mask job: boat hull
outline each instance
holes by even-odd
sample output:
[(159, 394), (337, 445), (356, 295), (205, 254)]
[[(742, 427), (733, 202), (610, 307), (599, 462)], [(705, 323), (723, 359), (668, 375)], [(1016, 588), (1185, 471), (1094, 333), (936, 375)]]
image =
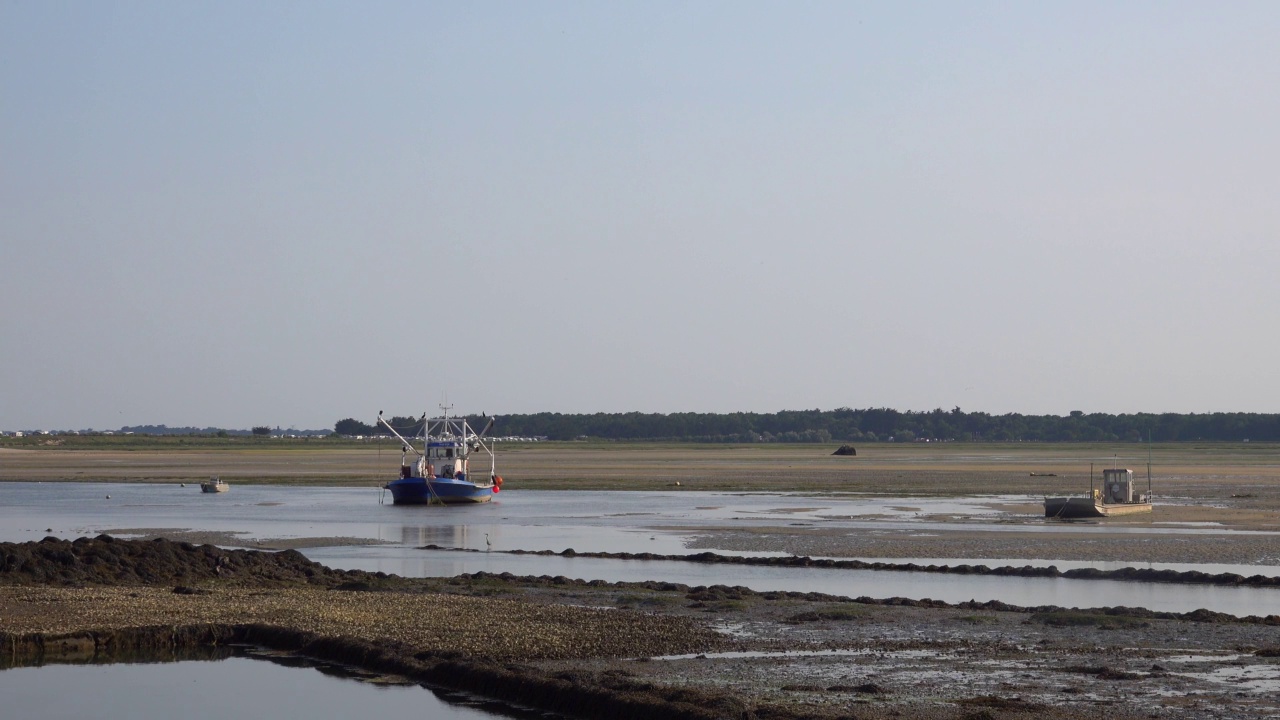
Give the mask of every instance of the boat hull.
[(217, 493), (226, 492), (230, 487), (225, 483), (201, 483), (201, 489), (203, 493)]
[(478, 486), (470, 482), (444, 478), (436, 478), (429, 481), (423, 478), (402, 478), (389, 483), (384, 487), (392, 493), (393, 504), (401, 505), (450, 504), (469, 504), (489, 502), (493, 496), (493, 488)]
[(1069, 519), (1074, 518), (1100, 518), (1131, 515), (1152, 512), (1152, 503), (1117, 503), (1105, 504), (1088, 497), (1057, 497), (1044, 499), (1045, 517)]

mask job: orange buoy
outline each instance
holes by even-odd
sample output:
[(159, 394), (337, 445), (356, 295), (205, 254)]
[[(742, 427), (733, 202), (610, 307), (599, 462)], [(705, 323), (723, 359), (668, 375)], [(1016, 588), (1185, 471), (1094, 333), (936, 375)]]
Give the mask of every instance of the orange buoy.
[(493, 482), (496, 487), (500, 487), (503, 483), (503, 478), (500, 476), (495, 476)]

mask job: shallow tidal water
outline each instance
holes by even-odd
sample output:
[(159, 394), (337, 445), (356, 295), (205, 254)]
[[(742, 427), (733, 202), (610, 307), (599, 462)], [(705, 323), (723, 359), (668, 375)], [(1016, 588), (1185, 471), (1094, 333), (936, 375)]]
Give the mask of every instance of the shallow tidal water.
[(92, 665), (51, 665), (0, 670), (0, 716), (33, 720), (157, 718), (183, 718), (187, 720), (225, 720), (229, 718), (262, 718), (319, 720), (376, 717), (418, 717), (436, 720), (489, 720), (500, 717), (534, 717), (533, 713), (523, 713), (456, 694), (442, 693), (413, 684), (387, 684), (364, 682), (321, 671), (311, 666), (291, 667), (239, 655), (218, 660)]
[[(68, 539), (124, 529), (155, 528), (231, 533), (246, 539), (346, 537), (381, 543), (377, 545), (313, 547), (303, 551), (313, 559), (336, 568), (381, 571), (409, 577), (448, 576), (478, 571), (620, 581), (660, 580), (695, 585), (743, 585), (756, 590), (814, 591), (849, 596), (927, 598), (952, 602), (996, 600), (1022, 606), (1057, 605), (1068, 607), (1128, 606), (1182, 612), (1203, 608), (1238, 615), (1280, 613), (1280, 590), (1091, 580), (947, 575), (933, 573), (761, 567), (507, 554), (501, 549), (689, 554), (688, 543), (724, 554), (753, 554), (706, 547), (705, 528), (797, 525), (858, 530), (913, 529), (939, 534), (956, 528), (969, 532), (1062, 532), (1062, 526), (1034, 518), (1011, 520), (992, 506), (1026, 498), (901, 498), (700, 492), (507, 491), (488, 504), (442, 508), (383, 504), (381, 489), (234, 485), (228, 493), (204, 494), (193, 484), (0, 483), (0, 541), (25, 542), (51, 535)], [(917, 564), (1056, 565), (1060, 568), (1136, 566), (1165, 569), (1276, 575), (1280, 566), (1105, 563), (972, 559), (916, 559)], [(1079, 533), (1143, 533), (1157, 537), (1231, 533), (1210, 527), (1120, 527), (1081, 524), (1070, 529)], [(457, 552), (419, 549), (427, 544), (488, 552)]]
[(1280, 614), (1280, 589), (1249, 588), (1058, 578), (1033, 578), (888, 571), (724, 565), (671, 561), (625, 560), (429, 550), (401, 547), (336, 547), (305, 550), (307, 556), (330, 567), (385, 572), (406, 577), (445, 577), (480, 572), (559, 576), (583, 580), (633, 581), (660, 580), (693, 586), (719, 584), (746, 586), (757, 591), (818, 592), (851, 597), (931, 599), (952, 603), (998, 601), (1025, 607), (1052, 605), (1083, 608), (1124, 606), (1171, 612), (1188, 612), (1203, 608), (1239, 616)]

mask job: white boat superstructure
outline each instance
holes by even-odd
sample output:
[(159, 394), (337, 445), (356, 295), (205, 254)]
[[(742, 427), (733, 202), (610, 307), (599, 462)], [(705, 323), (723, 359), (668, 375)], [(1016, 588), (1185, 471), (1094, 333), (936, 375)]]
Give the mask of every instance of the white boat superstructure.
[(1102, 486), (1098, 488), (1093, 487), (1092, 467), (1090, 478), (1090, 495), (1082, 497), (1045, 497), (1044, 502), (1045, 517), (1065, 519), (1075, 518), (1123, 516), (1151, 512), (1150, 471), (1148, 470), (1148, 493), (1136, 492), (1132, 470), (1119, 468), (1104, 469)]
[[(500, 490), (503, 480), (496, 473), (496, 463), (492, 445), (485, 438), (497, 418), (489, 418), (480, 433), (472, 429), (465, 417), (449, 417), (451, 407), (442, 405), (440, 417), (428, 419), (424, 413), (421, 419), (422, 431), (410, 441), (388, 423), (379, 411), (378, 421), (403, 442), (399, 478), (384, 486), (391, 491), (394, 504), (450, 504), (487, 502)], [(471, 465), (472, 455), (488, 455), (491, 470), (487, 477), (473, 478)], [(421, 443), (420, 451), (415, 443)]]

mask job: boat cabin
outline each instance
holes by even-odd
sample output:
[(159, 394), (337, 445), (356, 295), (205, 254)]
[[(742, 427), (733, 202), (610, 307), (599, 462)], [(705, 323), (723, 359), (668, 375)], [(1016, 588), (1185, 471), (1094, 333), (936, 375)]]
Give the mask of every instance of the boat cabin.
[(1131, 469), (1103, 469), (1103, 502), (1121, 504), (1143, 503), (1147, 502), (1147, 497), (1142, 494), (1135, 494), (1133, 476)]
[(402, 478), (420, 477), (425, 478), (446, 478), (466, 481), (468, 469), (467, 457), (469, 448), (460, 440), (446, 440), (429, 441), (423, 455), (418, 458), (416, 463), (409, 464), (409, 449), (406, 445), (402, 456), (401, 473)]
[(425, 455), (419, 463), (424, 463), (432, 472), (423, 472), (423, 476), (431, 474), (435, 477), (454, 478), (465, 481), (467, 470), (467, 449), (461, 440), (445, 440), (427, 443)]

